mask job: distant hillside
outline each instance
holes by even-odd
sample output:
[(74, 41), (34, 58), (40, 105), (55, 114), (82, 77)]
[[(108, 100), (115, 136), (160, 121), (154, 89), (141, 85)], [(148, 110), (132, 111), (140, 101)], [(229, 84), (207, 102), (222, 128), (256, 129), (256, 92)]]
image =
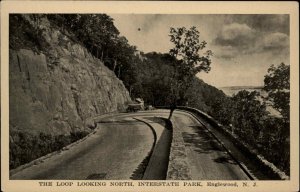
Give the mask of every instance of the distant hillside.
[[(168, 96), (169, 98), (171, 86), (169, 85), (173, 82), (168, 82), (170, 76), (174, 70), (173, 65), (174, 61), (172, 59), (168, 54), (164, 54), (154, 52), (148, 53), (142, 55), (145, 59), (136, 66), (138, 66), (136, 75), (137, 82), (135, 83), (131, 92), (132, 95), (143, 98), (146, 104), (149, 104), (155, 106), (164, 106), (169, 105)], [(177, 104), (182, 105), (186, 105), (200, 109), (206, 112), (210, 112), (212, 103), (216, 103), (216, 100), (221, 100), (227, 96), (224, 93), (216, 88), (206, 83), (202, 80), (195, 77), (189, 88), (186, 93), (185, 100)]]
[(189, 106), (197, 108), (211, 115), (213, 108), (212, 110), (213, 105), (219, 101), (219, 100), (223, 100), (227, 98), (227, 97), (222, 91), (215, 87), (206, 83), (203, 80), (196, 78), (195, 79), (192, 86), (188, 91), (187, 94), (188, 100), (188, 104)]
[(223, 91), (226, 95), (231, 96), (232, 96), (242, 90), (253, 91), (257, 91), (263, 94), (265, 94), (264, 90), (263, 92), (262, 90), (263, 86), (230, 86), (226, 87), (223, 87), (217, 88)]

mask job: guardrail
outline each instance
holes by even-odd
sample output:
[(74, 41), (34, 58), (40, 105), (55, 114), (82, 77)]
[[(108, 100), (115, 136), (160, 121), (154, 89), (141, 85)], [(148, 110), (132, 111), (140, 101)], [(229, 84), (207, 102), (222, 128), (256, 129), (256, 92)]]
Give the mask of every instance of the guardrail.
[[(272, 163), (267, 160), (261, 155), (259, 154), (247, 144), (242, 141), (237, 137), (231, 134), (231, 132), (224, 128), (224, 126), (216, 121), (214, 118), (209, 115), (198, 109), (184, 106), (177, 106), (176, 110), (177, 109), (184, 110), (192, 113), (200, 117), (216, 128), (222, 133), (228, 137), (244, 154), (248, 156), (256, 163), (260, 170), (270, 177), (276, 179), (287, 180), (291, 179), (284, 172), (279, 169)], [(169, 109), (169, 107), (165, 106), (160, 106), (155, 108), (160, 108)]]

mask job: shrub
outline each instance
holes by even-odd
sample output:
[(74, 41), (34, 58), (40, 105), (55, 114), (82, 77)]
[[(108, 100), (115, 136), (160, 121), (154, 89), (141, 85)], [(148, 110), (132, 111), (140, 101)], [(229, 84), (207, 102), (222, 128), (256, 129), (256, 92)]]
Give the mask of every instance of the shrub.
[(36, 135), (31, 134), (26, 132), (10, 132), (9, 149), (9, 164), (11, 170), (19, 166), (27, 163), (40, 157), (52, 152), (57, 151), (70, 144), (71, 143), (76, 141), (86, 136), (89, 133), (86, 131), (75, 131), (70, 133), (70, 135), (54, 135), (43, 133)]

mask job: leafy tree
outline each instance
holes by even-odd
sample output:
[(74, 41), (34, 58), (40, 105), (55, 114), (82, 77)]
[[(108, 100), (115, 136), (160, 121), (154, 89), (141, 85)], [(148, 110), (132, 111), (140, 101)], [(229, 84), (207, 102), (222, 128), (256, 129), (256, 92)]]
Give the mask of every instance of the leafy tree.
[(50, 14), (46, 17), (52, 21), (64, 31), (68, 31), (75, 35), (78, 40), (79, 41), (84, 44), (87, 48), (94, 56), (103, 60), (104, 56), (108, 54), (108, 49), (114, 42), (118, 37), (119, 33), (118, 29), (114, 26), (112, 18), (105, 14), (58, 14), (52, 15), (54, 14)]
[(59, 27), (60, 27), (61, 31), (61, 32), (65, 32), (74, 29), (77, 24), (79, 20), (80, 16), (77, 14), (48, 14), (46, 15), (48, 19), (49, 20), (54, 23)]
[[(47, 49), (48, 51), (49, 45), (42, 34), (43, 34), (43, 29), (39, 29), (37, 26), (39, 25), (39, 20), (37, 16), (33, 16), (32, 14), (28, 15), (28, 17), (32, 18), (34, 22), (33, 23), (35, 24), (31, 24), (25, 17), (20, 14), (11, 14), (9, 17), (9, 48), (12, 48), (16, 50), (23, 49), (30, 49), (38, 53), (45, 51), (46, 53)], [(40, 16), (43, 17), (43, 15)]]
[(170, 79), (171, 93), (169, 99), (170, 104), (171, 108), (169, 119), (171, 118), (173, 112), (176, 108), (176, 104), (184, 104), (186, 101), (185, 94), (191, 83), (196, 74), (202, 71), (209, 72), (211, 62), (210, 57), (212, 54), (211, 50), (206, 51), (201, 57), (200, 51), (205, 48), (207, 43), (204, 41), (200, 42), (199, 38), (200, 34), (198, 30), (194, 26), (189, 29), (184, 28), (186, 27), (176, 28), (170, 28), (170, 41), (174, 44), (174, 48), (169, 51), (169, 54), (177, 60), (174, 63), (174, 68), (175, 70)]
[(261, 140), (262, 145), (261, 148), (261, 152), (276, 165), (287, 173), (289, 173), (289, 164), (290, 166), (289, 158), (290, 160), (289, 133), (290, 135), (288, 123), (281, 118), (275, 117), (270, 117), (265, 120), (263, 130), (263, 137)]
[(268, 93), (268, 99), (270, 100), (273, 107), (278, 110), (286, 121), (289, 121), (290, 111), (290, 66), (283, 63), (277, 66), (277, 67), (273, 65), (268, 69), (268, 74), (265, 76), (264, 83), (265, 84), (263, 89)]
[(62, 149), (63, 147), (84, 137), (89, 133), (85, 131), (76, 131), (70, 132), (70, 135), (58, 135), (54, 136), (50, 134), (42, 133), (37, 135), (25, 132), (16, 132), (12, 131), (14, 132), (10, 132), (9, 145), (9, 165), (11, 170), (17, 167), (54, 151)]
[(149, 53), (140, 55), (139, 58), (135, 57), (134, 62), (130, 65), (135, 67), (136, 72), (128, 78), (133, 79), (136, 74), (136, 79), (129, 90), (132, 97), (140, 97), (144, 99), (145, 103), (155, 106), (165, 106), (167, 103), (167, 98), (169, 94), (170, 90), (169, 80), (170, 74), (174, 69), (172, 65), (174, 63), (175, 59), (168, 54), (164, 54), (153, 52)]
[[(210, 104), (211, 109), (210, 114), (215, 118), (219, 120), (222, 124), (227, 126), (231, 124), (232, 122), (231, 123), (232, 117), (231, 119), (232, 112), (233, 100), (228, 97), (217, 96), (215, 97), (211, 96), (210, 98), (212, 98), (209, 100), (212, 100)], [(208, 100), (208, 99), (209, 98), (205, 99)]]
[(135, 55), (136, 47), (130, 45), (125, 37), (121, 36), (117, 28), (114, 26), (113, 19), (109, 16), (105, 14), (50, 14), (46, 17), (59, 27), (62, 32), (68, 32), (68, 36), (72, 38), (72, 34), (76, 39), (76, 41), (82, 44), (97, 58), (103, 61), (105, 65), (115, 73), (117, 77), (123, 81), (127, 89), (131, 90), (133, 86), (136, 82), (136, 70), (137, 66), (134, 64), (138, 63)]
[(265, 137), (268, 137), (268, 141), (267, 145), (271, 148), (271, 150), (267, 150), (266, 154), (276, 160), (274, 163), (289, 173), (289, 167), (290, 163), (289, 159), (289, 145), (290, 123), (290, 70), (290, 66), (282, 63), (277, 66), (271, 65), (269, 69), (268, 68), (268, 73), (265, 77), (264, 82), (265, 84), (263, 89), (268, 93), (267, 99), (268, 99), (273, 107), (279, 111), (283, 118), (270, 118), (265, 124)]
[(243, 138), (248, 139), (251, 144), (254, 144), (255, 139), (257, 139), (263, 127), (263, 123), (267, 114), (266, 108), (265, 104), (256, 99), (259, 97), (259, 92), (254, 91), (252, 92), (248, 92), (250, 91), (242, 90), (244, 91), (239, 91), (237, 94), (232, 97), (233, 104), (232, 109), (232, 123), (233, 127), (238, 128), (237, 132), (236, 132), (239, 136)]

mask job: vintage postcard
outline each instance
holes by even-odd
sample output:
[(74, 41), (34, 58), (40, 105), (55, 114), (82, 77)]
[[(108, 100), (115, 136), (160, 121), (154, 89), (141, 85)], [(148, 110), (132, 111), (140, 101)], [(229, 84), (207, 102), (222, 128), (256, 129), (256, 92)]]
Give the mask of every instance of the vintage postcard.
[(299, 191), (299, 8), (297, 2), (215, 2), (149, 1), (5, 1), (1, 5), (1, 190), (5, 192), (28, 191), (148, 191)]

